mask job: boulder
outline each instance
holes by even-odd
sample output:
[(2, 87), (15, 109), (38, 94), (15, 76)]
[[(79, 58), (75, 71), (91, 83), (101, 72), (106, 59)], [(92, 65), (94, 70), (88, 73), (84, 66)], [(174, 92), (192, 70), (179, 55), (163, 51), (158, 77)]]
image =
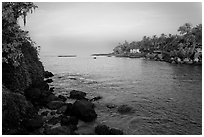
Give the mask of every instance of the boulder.
[(96, 119), (97, 117), (97, 115), (94, 109), (94, 104), (93, 104), (90, 102), (86, 100), (79, 100), (75, 101), (75, 102), (72, 107), (71, 114), (73, 116), (75, 116), (83, 121), (88, 122), (90, 122)]
[(95, 127), (95, 133), (99, 135), (123, 135), (123, 131), (118, 129), (107, 127), (109, 126), (103, 125), (99, 125)]
[(73, 89), (70, 93), (70, 98), (75, 99), (79, 99), (77, 100), (84, 99), (86, 95), (86, 93), (85, 92), (74, 90)]
[(36, 117), (25, 121), (25, 124), (24, 124), (26, 128), (28, 131), (32, 131), (38, 129), (43, 126), (44, 121), (43, 120), (41, 116), (38, 116)]
[(53, 93), (51, 94), (45, 98), (46, 102), (48, 103), (52, 101), (60, 101), (58, 97), (56, 97)]
[(63, 106), (56, 110), (58, 111), (55, 113), (60, 114), (64, 114), (67, 109), (67, 105), (65, 105)]
[(54, 92), (54, 87), (52, 87), (48, 90), (51, 92)]
[(41, 116), (47, 116), (49, 112), (50, 111), (45, 111), (41, 113)]
[(55, 76), (51, 73), (52, 72), (47, 71), (44, 71), (44, 78), (47, 78)]
[(51, 115), (55, 115), (57, 113), (55, 111), (51, 111), (50, 113)]
[(69, 126), (71, 124), (69, 119), (69, 115), (68, 117), (67, 116), (63, 117), (62, 118), (60, 124), (61, 122), (61, 126)]
[(123, 135), (123, 131), (119, 129), (111, 128), (110, 131), (110, 135)]
[(95, 97), (89, 100), (92, 101), (96, 101), (100, 99), (102, 99), (102, 97), (100, 96), (96, 96), (98, 97)]
[(54, 81), (52, 79), (48, 79), (44, 81), (47, 83), (52, 83)]
[(48, 120), (48, 124), (55, 125), (60, 122), (61, 117), (52, 117), (52, 118)]
[(69, 103), (68, 102), (66, 110), (64, 114), (65, 115), (71, 115), (72, 110), (73, 106), (73, 104)]
[(104, 125), (99, 125), (95, 127), (95, 133), (99, 135), (110, 135), (110, 130), (108, 126)]
[(78, 119), (74, 116), (64, 116), (61, 120), (61, 125), (64, 126), (65, 125), (66, 126), (73, 125), (77, 125), (78, 123)]
[(47, 106), (49, 109), (54, 110), (59, 108), (63, 106), (64, 104), (65, 106), (65, 103), (61, 101), (52, 101), (48, 103)]
[(71, 135), (72, 133), (72, 132), (69, 127), (63, 126), (58, 126), (60, 127), (48, 128), (45, 130), (45, 134), (50, 135)]
[(128, 113), (132, 111), (132, 107), (131, 107), (127, 105), (122, 105), (118, 107), (118, 112), (122, 114)]
[(64, 102), (68, 99), (64, 96), (62, 95), (61, 95), (59, 95), (58, 98)]

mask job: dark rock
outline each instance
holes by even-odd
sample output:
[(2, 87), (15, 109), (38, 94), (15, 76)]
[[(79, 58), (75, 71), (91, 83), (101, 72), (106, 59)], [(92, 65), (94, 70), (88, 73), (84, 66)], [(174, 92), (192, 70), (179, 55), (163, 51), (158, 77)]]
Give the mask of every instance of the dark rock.
[(102, 97), (100, 96), (96, 96), (98, 97), (95, 97), (89, 100), (92, 101), (96, 101), (100, 99), (102, 99)]
[(60, 126), (58, 127), (50, 128), (46, 129), (45, 134), (50, 135), (71, 135), (72, 133), (71, 129), (68, 127), (64, 126)]
[(78, 80), (76, 78), (72, 77), (68, 79), (72, 80)]
[(67, 115), (71, 115), (72, 110), (73, 106), (73, 104), (69, 103), (67, 104), (67, 108), (64, 114)]
[(38, 116), (36, 117), (25, 121), (25, 124), (24, 124), (27, 130), (32, 131), (37, 129), (43, 126), (44, 121), (43, 120), (41, 116)]
[(86, 100), (77, 100), (73, 105), (71, 112), (71, 115), (74, 116), (75, 116), (83, 121), (88, 122), (90, 122), (96, 119), (97, 115), (94, 109), (94, 105), (90, 102)]
[(68, 99), (64, 96), (62, 95), (61, 95), (59, 95), (58, 98), (64, 102)]
[(61, 125), (64, 126), (65, 125), (66, 126), (73, 125), (77, 125), (78, 123), (78, 119), (74, 116), (66, 116), (62, 117), (61, 121)]
[(78, 120), (77, 117), (73, 116), (72, 116), (68, 119), (70, 119), (70, 123), (73, 125), (77, 125), (78, 124)]
[(79, 129), (77, 127), (77, 125), (75, 125), (71, 124), (70, 126), (69, 124), (69, 127), (71, 130), (72, 131)]
[(49, 112), (50, 111), (45, 111), (41, 113), (41, 116), (47, 116)]
[(45, 81), (45, 82), (50, 83), (54, 82), (53, 81), (52, 79), (48, 79), (46, 80)]
[(118, 129), (112, 128), (110, 130), (110, 135), (123, 135), (123, 131)]
[(48, 90), (51, 92), (54, 92), (54, 87), (52, 87)]
[(54, 125), (58, 123), (59, 123), (61, 118), (59, 117), (52, 117), (48, 122), (48, 124)]
[(47, 106), (49, 109), (53, 109), (51, 110), (57, 109), (63, 106), (64, 104), (65, 106), (65, 103), (61, 101), (52, 101), (48, 103)]
[(58, 111), (55, 113), (60, 114), (64, 114), (67, 109), (67, 105), (65, 105), (63, 106), (56, 110)]
[(70, 93), (70, 98), (75, 99), (79, 99), (77, 100), (84, 99), (86, 95), (86, 93), (85, 92), (74, 90), (73, 89)]
[(104, 125), (99, 125), (95, 127), (95, 133), (99, 135), (110, 135), (110, 130), (108, 126)]
[(51, 94), (45, 98), (45, 99), (47, 103), (53, 101), (59, 101), (59, 99), (60, 98), (56, 97), (53, 93)]
[(61, 122), (61, 126), (69, 126), (71, 124), (70, 121), (69, 116), (64, 116), (66, 117), (62, 117)]
[(51, 111), (50, 113), (51, 115), (55, 115), (57, 113), (55, 111)]
[(118, 129), (112, 128), (107, 127), (109, 126), (103, 125), (99, 125), (95, 127), (95, 133), (99, 135), (123, 135), (123, 131)]
[(47, 78), (55, 76), (51, 73), (52, 72), (47, 71), (44, 71), (44, 78)]
[(118, 107), (118, 112), (122, 114), (128, 113), (132, 111), (132, 107), (130, 107), (127, 105), (122, 105)]

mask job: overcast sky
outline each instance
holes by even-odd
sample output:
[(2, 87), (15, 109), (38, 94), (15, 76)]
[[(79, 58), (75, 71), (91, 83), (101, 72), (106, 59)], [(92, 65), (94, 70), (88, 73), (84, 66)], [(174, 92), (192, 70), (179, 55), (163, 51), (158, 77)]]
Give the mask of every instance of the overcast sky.
[(202, 3), (137, 3), (98, 3), (70, 3), (72, 2), (62, 3), (53, 2), (51, 3), (35, 3), (38, 7), (32, 15), (28, 15), (25, 29), (29, 30), (31, 38), (41, 47), (41, 52), (45, 54), (52, 54), (56, 55), (67, 54), (76, 54), (80, 56), (81, 54), (102, 53), (112, 52), (112, 49), (120, 42), (127, 40), (128, 42), (141, 40), (144, 35), (151, 36), (155, 34), (159, 36), (161, 33), (170, 34), (176, 34), (178, 27), (187, 22), (192, 23), (194, 26), (202, 22)]

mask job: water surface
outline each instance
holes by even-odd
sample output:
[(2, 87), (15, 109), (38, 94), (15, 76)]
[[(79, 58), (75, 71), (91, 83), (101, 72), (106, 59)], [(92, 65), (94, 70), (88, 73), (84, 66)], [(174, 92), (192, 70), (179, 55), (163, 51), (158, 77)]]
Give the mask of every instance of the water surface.
[[(41, 56), (41, 59), (46, 69), (54, 73), (55, 75), (53, 79), (54, 81), (53, 85), (57, 94), (61, 94), (68, 95), (69, 91), (73, 89), (81, 90), (88, 93), (89, 98), (99, 95), (104, 98), (99, 101), (95, 102), (98, 116), (96, 122), (87, 124), (81, 124), (79, 129), (81, 133), (88, 134), (92, 132), (94, 126), (99, 123), (103, 123), (112, 127), (123, 129), (126, 134), (201, 134), (202, 128), (202, 66), (196, 66), (170, 64), (165, 62), (159, 62), (142, 59), (119, 58), (113, 57), (98, 57), (94, 60), (93, 57), (81, 57), (59, 58), (56, 56)], [(128, 105), (133, 108), (133, 112), (128, 114), (121, 114), (117, 112), (117, 108), (110, 109), (105, 106), (108, 104), (113, 104), (117, 106), (124, 104)]]

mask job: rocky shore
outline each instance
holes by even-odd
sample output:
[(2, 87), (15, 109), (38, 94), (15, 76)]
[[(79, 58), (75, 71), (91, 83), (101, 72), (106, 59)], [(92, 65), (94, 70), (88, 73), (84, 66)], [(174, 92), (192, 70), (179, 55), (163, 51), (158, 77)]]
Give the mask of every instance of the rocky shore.
[(167, 54), (161, 55), (163, 54), (147, 53), (141, 53), (133, 54), (128, 53), (124, 54), (113, 54), (113, 56), (118, 57), (136, 58), (144, 58), (150, 60), (159, 61), (163, 61), (174, 64), (180, 64), (197, 65), (202, 65), (202, 55), (195, 54), (196, 57), (190, 58), (181, 58), (177, 56), (171, 56)]
[[(79, 121), (86, 123), (94, 122), (97, 116), (95, 109), (94, 101), (100, 100), (103, 97), (97, 96), (89, 99), (85, 96), (88, 94), (82, 91), (72, 90), (69, 94), (68, 92), (69, 96), (59, 95), (55, 95), (55, 87), (48, 85), (53, 82), (52, 77), (54, 76), (51, 72), (43, 70), (43, 74), (37, 83), (37, 81), (33, 82), (30, 76), (32, 83), (26, 88), (22, 91), (8, 89), (4, 83), (3, 86), (3, 123), (3, 135), (9, 135), (14, 134), (21, 135), (23, 134), (26, 135), (76, 135), (81, 134), (77, 132)], [(112, 135), (123, 134), (123, 131), (118, 129), (112, 128), (102, 124), (97, 124), (92, 134), (97, 134), (101, 135), (105, 134)], [(68, 103), (67, 100), (73, 99), (73, 103)], [(9, 83), (14, 85), (16, 83)]]

